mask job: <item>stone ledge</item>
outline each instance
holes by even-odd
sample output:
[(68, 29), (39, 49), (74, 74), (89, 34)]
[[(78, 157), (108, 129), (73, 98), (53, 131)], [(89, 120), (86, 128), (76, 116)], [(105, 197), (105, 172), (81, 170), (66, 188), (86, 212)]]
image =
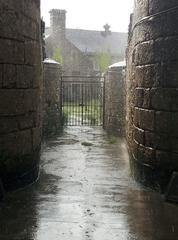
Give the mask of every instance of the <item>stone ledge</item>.
[(134, 125), (139, 128), (146, 130), (149, 130), (154, 131), (155, 125), (154, 127), (155, 123), (155, 111), (146, 109), (139, 108), (135, 107), (134, 120)]
[[(137, 24), (133, 31), (132, 41), (133, 41), (135, 45), (136, 45), (143, 42), (151, 40), (155, 40), (164, 36), (167, 37), (165, 36), (169, 37), (178, 35), (178, 30), (173, 27), (176, 21), (177, 23), (178, 19), (178, 9), (175, 9), (174, 11), (166, 13), (151, 17)], [(146, 28), (146, 32), (145, 30)]]
[(132, 151), (134, 152), (134, 156), (136, 160), (143, 163), (144, 164), (155, 167), (156, 166), (158, 166), (158, 162), (156, 160), (156, 156), (155, 154), (156, 152), (154, 148), (143, 146), (145, 145), (139, 144), (139, 143), (135, 141), (134, 146), (135, 148), (136, 146), (136, 150)]
[(134, 140), (140, 144), (144, 145), (145, 143), (145, 131), (143, 129), (137, 128), (139, 127), (134, 126), (133, 134)]
[(178, 36), (166, 37), (167, 36), (153, 40), (153, 39), (148, 41), (142, 42), (136, 45), (133, 52), (133, 63), (137, 66), (143, 66), (149, 64), (153, 64), (170, 61), (178, 61)]

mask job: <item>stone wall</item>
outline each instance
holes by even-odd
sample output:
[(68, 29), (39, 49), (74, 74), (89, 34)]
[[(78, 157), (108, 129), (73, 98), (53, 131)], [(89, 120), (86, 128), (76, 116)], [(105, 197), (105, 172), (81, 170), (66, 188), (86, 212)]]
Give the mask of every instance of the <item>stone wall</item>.
[(166, 0), (136, 0), (134, 12), (130, 26), (129, 41), (129, 45), (127, 55), (127, 90), (128, 94), (127, 101), (127, 120), (128, 124), (127, 129), (127, 137), (132, 161), (132, 168), (136, 178), (147, 184), (151, 185), (157, 189), (162, 189), (166, 186), (173, 171), (178, 171), (178, 130), (177, 126), (178, 120), (178, 29), (176, 24), (178, 19), (178, 5), (177, 0), (168, 1)]
[(108, 132), (122, 136), (126, 135), (125, 134), (125, 94), (126, 96), (125, 87), (125, 63), (123, 64), (119, 63), (111, 66), (108, 70), (105, 75), (105, 102), (104, 127)]
[(40, 26), (41, 22), (40, 17), (40, 0), (7, 0), (5, 1), (0, 1), (1, 16), (0, 21), (0, 25), (1, 29), (0, 34), (0, 179), (5, 190), (9, 190), (20, 187), (33, 181), (38, 177), (38, 165), (40, 154), (41, 132), (41, 118), (40, 114), (41, 90), (41, 41)]
[(43, 66), (44, 70), (44, 79), (43, 100), (43, 135), (46, 136), (53, 134), (54, 134), (60, 129), (61, 125), (60, 101), (60, 82), (62, 73), (60, 64), (52, 60), (46, 59), (44, 62)]

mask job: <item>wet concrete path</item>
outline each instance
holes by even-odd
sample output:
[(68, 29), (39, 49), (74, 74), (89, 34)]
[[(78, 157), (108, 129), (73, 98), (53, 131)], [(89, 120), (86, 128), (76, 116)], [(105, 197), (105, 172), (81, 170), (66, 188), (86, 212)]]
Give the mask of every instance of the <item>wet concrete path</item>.
[[(178, 206), (165, 203), (159, 194), (143, 188), (135, 183), (131, 178), (129, 172), (129, 163), (125, 143), (121, 138), (116, 141), (108, 140), (108, 138), (101, 128), (70, 128), (65, 130), (64, 134), (60, 137), (49, 140), (43, 148), (41, 173), (39, 181), (33, 185), (23, 190), (7, 195), (5, 199), (0, 205), (0, 240), (117, 240), (178, 240)], [(87, 143), (93, 143), (90, 147)]]

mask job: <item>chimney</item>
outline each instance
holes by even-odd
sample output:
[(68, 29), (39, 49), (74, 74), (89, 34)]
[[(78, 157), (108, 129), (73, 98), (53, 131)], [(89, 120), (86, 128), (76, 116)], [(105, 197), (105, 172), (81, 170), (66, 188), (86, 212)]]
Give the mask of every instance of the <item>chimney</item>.
[(51, 33), (53, 34), (57, 32), (59, 32), (64, 36), (65, 36), (66, 20), (66, 12), (65, 10), (53, 9), (49, 11), (50, 15), (50, 21)]

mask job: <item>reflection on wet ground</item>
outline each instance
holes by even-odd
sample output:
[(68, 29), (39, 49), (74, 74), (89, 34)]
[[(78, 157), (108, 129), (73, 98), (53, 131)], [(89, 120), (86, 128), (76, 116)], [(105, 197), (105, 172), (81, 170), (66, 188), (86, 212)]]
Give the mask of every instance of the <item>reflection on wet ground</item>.
[[(0, 205), (0, 240), (111, 240), (178, 240), (178, 206), (165, 203), (159, 194), (143, 188), (134, 182), (131, 178), (129, 172), (129, 164), (128, 157), (124, 140), (120, 139), (114, 144), (109, 143), (107, 136), (102, 129), (85, 127), (81, 128), (71, 127), (66, 129), (63, 136), (48, 140), (43, 148), (42, 155), (42, 159), (41, 174), (38, 182), (27, 188), (6, 196), (5, 200)], [(93, 143), (85, 146), (83, 142)]]

